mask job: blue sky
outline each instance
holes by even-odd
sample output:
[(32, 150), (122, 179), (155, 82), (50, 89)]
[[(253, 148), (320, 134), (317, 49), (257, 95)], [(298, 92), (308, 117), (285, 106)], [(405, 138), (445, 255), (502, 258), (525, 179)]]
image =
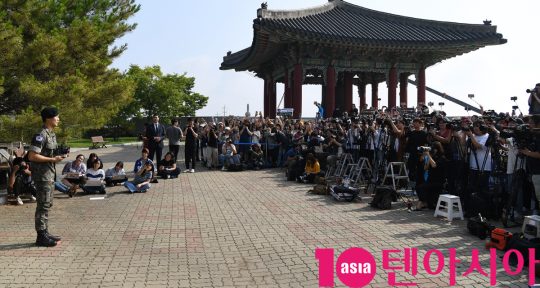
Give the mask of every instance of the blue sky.
[[(218, 69), (227, 51), (235, 52), (250, 46), (253, 38), (252, 22), (262, 1), (233, 0), (223, 1), (153, 0), (140, 0), (141, 11), (131, 20), (139, 24), (135, 31), (120, 39), (118, 43), (128, 43), (128, 50), (113, 63), (113, 67), (125, 70), (132, 64), (143, 66), (160, 65), (165, 73), (185, 73), (196, 78), (195, 91), (209, 97), (208, 106), (197, 112), (197, 115), (221, 115), (225, 106), (226, 114), (243, 115), (249, 103), (251, 112), (263, 110), (263, 81), (246, 72), (222, 71)], [(512, 105), (511, 96), (518, 96), (519, 107), (526, 113), (528, 96), (524, 91), (540, 82), (540, 56), (537, 52), (540, 45), (540, 16), (540, 1), (530, 0), (509, 1), (495, 0), (439, 0), (435, 1), (423, 0), (349, 0), (348, 2), (381, 11), (414, 17), (446, 21), (481, 24), (483, 20), (489, 19), (508, 40), (506, 45), (491, 46), (445, 61), (427, 69), (426, 76), (428, 86), (474, 104), (466, 96), (471, 93), (475, 94), (475, 100), (488, 109), (499, 111), (510, 111)], [(306, 8), (326, 4), (326, 0), (309, 1), (305, 0), (267, 0), (269, 9), (274, 10)], [(321, 87), (304, 85), (303, 116), (310, 117), (315, 115), (313, 101), (321, 101)], [(444, 109), (453, 115), (467, 115), (463, 108), (428, 93), (427, 100), (435, 103), (446, 102)], [(381, 82), (379, 89), (383, 104), (387, 104), (386, 85)], [(283, 92), (283, 85), (278, 85), (277, 92), (280, 97)], [(409, 86), (409, 95), (416, 95), (416, 90)], [(354, 102), (358, 105), (359, 101), (355, 90)], [(414, 96), (413, 101), (410, 105), (416, 105)]]

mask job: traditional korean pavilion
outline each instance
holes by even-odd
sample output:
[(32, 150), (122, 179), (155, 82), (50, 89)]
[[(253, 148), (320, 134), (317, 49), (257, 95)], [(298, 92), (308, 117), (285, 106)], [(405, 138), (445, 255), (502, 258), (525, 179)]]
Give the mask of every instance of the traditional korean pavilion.
[(224, 59), (220, 69), (224, 70), (249, 71), (264, 80), (264, 115), (272, 118), (276, 117), (276, 83), (284, 83), (284, 108), (294, 108), (294, 118), (299, 119), (302, 114), (302, 84), (322, 84), (322, 104), (325, 109), (325, 117), (331, 116), (336, 107), (343, 111), (351, 111), (353, 101), (353, 86), (356, 85), (359, 92), (361, 109), (367, 107), (366, 96), (366, 86), (371, 85), (372, 92), (371, 107), (378, 107), (378, 91), (380, 83), (386, 82), (388, 91), (388, 108), (397, 106), (397, 89), (399, 85), (399, 105), (406, 107), (408, 103), (407, 78), (414, 73), (418, 84), (417, 101), (419, 105), (425, 103), (426, 83), (426, 68), (444, 60), (473, 51), (486, 46), (503, 44), (507, 41), (487, 19), (483, 24), (466, 24), (419, 19), (381, 12), (365, 8), (340, 0), (329, 0), (326, 4), (319, 7), (293, 11), (269, 10), (264, 2), (257, 11), (257, 17), (253, 22), (254, 37), (251, 47), (234, 53), (228, 52)]

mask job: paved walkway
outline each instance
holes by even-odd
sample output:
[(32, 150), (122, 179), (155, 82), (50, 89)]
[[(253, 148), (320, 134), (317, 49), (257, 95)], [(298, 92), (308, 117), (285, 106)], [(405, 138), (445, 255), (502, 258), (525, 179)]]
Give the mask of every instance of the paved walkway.
[[(286, 182), (280, 170), (251, 171), (233, 173), (200, 169), (194, 174), (183, 174), (177, 179), (160, 181), (146, 194), (128, 194), (123, 187), (109, 188), (105, 200), (90, 200), (93, 196), (79, 195), (73, 198), (56, 192), (50, 221), (51, 231), (65, 238), (56, 248), (34, 248), (35, 233), (33, 227), (34, 203), (21, 206), (0, 206), (0, 287), (220, 287), (224, 286), (249, 287), (318, 287), (318, 263), (315, 257), (315, 247), (336, 248), (336, 256), (349, 247), (365, 247), (377, 258), (377, 275), (372, 282), (373, 287), (387, 287), (387, 274), (382, 268), (382, 249), (411, 247), (419, 248), (421, 257), (430, 249), (440, 249), (447, 255), (447, 248), (458, 248), (457, 256), (462, 262), (457, 268), (459, 275), (468, 269), (471, 259), (471, 249), (480, 249), (484, 269), (489, 272), (488, 257), (483, 242), (467, 234), (464, 221), (455, 221), (451, 224), (444, 220), (434, 218), (430, 211), (408, 213), (402, 205), (396, 205), (389, 211), (374, 210), (368, 207), (366, 199), (353, 203), (337, 203), (328, 197), (306, 194), (310, 186)], [(98, 152), (108, 168), (119, 160), (126, 160), (126, 167), (130, 169), (140, 150), (134, 146), (85, 151), (86, 156), (89, 152)], [(419, 275), (412, 277), (398, 271), (398, 281), (414, 280), (422, 287), (448, 287), (448, 268), (439, 276), (428, 276), (419, 258)], [(490, 280), (477, 272), (465, 277), (457, 277), (457, 284), (464, 287), (487, 287)], [(521, 287), (527, 282), (526, 273), (513, 277), (500, 272), (496, 277), (500, 287)], [(336, 277), (336, 287), (342, 283)]]

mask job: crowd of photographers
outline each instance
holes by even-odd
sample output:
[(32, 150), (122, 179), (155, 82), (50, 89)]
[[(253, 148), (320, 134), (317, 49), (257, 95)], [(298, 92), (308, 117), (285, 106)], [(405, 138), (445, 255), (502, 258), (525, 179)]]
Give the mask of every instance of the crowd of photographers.
[(361, 157), (367, 157), (375, 171), (372, 181), (379, 184), (388, 162), (406, 162), (410, 179), (420, 199), (416, 209), (434, 208), (439, 194), (443, 192), (461, 196), (467, 216), (475, 215), (480, 212), (489, 217), (499, 218), (503, 209), (511, 209), (515, 216), (537, 213), (540, 188), (540, 137), (537, 131), (540, 127), (540, 115), (514, 117), (489, 111), (480, 116), (449, 118), (442, 112), (427, 113), (424, 108), (417, 111), (409, 109), (394, 109), (386, 112), (366, 110), (361, 113), (355, 110), (342, 113), (338, 111), (330, 118), (307, 121), (298, 121), (286, 118), (266, 119), (259, 115), (247, 118), (230, 118), (218, 123), (193, 123), (198, 132), (197, 158), (211, 169), (220, 167), (224, 170), (249, 169), (259, 169), (267, 167), (286, 167), (289, 180), (312, 182), (315, 175), (321, 174), (321, 169), (331, 169), (345, 153), (351, 154), (355, 162)]
[[(201, 161), (208, 169), (237, 170), (285, 167), (288, 179), (303, 182), (314, 182), (317, 175), (323, 176), (323, 170), (332, 169), (343, 155), (350, 154), (355, 162), (362, 158), (367, 158), (374, 170), (371, 181), (379, 184), (389, 162), (405, 162), (408, 169), (409, 177), (420, 198), (416, 209), (434, 208), (439, 194), (448, 193), (460, 196), (467, 216), (476, 215), (479, 211), (488, 217), (499, 218), (504, 208), (515, 216), (537, 213), (540, 191), (540, 115), (514, 117), (489, 111), (478, 117), (447, 118), (444, 112), (429, 112), (428, 110), (396, 109), (385, 111), (365, 110), (360, 113), (357, 109), (347, 112), (335, 112), (331, 118), (301, 121), (280, 117), (273, 119), (263, 118), (258, 112), (255, 117), (236, 118), (231, 117), (217, 123), (188, 119), (188, 124), (163, 160), (157, 160), (158, 166), (152, 166), (153, 173), (165, 163), (171, 163), (174, 178), (181, 172), (176, 163), (179, 139), (186, 139), (186, 158), (194, 158), (186, 163), (186, 172), (194, 172), (195, 162)], [(10, 186), (18, 198), (22, 190), (34, 195), (35, 190), (28, 179), (30, 173), (25, 161), (13, 164)], [(78, 183), (71, 181), (58, 181), (57, 189), (71, 195), (77, 188)], [(99, 159), (87, 165), (96, 171), (96, 177), (106, 178)], [(84, 158), (80, 154), (70, 165), (80, 165)], [(160, 128), (155, 121), (155, 131), (159, 132)], [(171, 127), (179, 126), (176, 120)], [(148, 185), (150, 179), (141, 182)], [(163, 137), (154, 137), (161, 142)], [(100, 185), (98, 193), (104, 191)]]

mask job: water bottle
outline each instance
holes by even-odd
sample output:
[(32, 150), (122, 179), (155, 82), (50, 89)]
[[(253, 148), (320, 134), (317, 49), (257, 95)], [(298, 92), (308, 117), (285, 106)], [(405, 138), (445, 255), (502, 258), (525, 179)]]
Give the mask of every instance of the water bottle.
[(347, 178), (344, 178), (343, 183), (344, 187), (348, 188), (350, 183), (350, 181), (349, 177), (345, 177)]

